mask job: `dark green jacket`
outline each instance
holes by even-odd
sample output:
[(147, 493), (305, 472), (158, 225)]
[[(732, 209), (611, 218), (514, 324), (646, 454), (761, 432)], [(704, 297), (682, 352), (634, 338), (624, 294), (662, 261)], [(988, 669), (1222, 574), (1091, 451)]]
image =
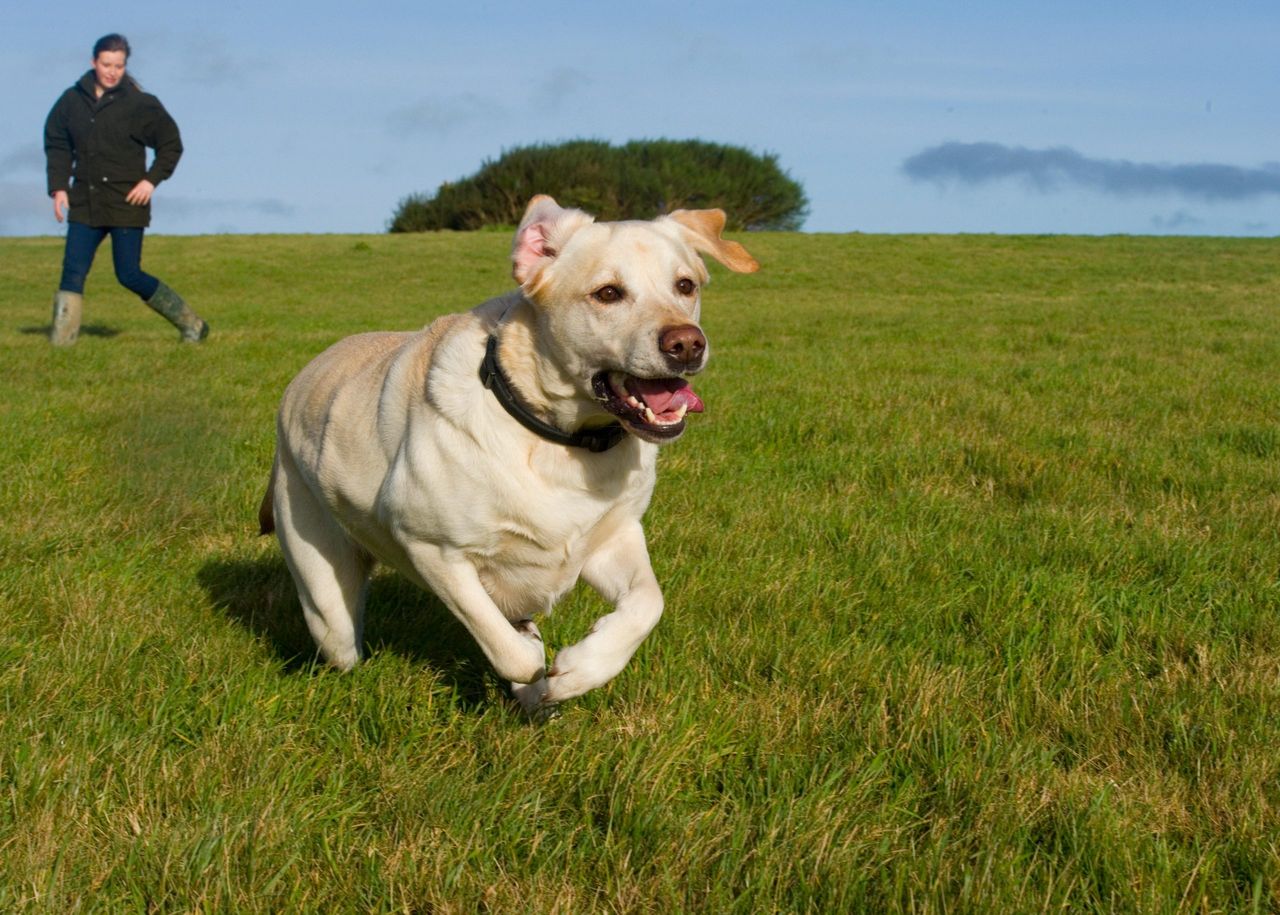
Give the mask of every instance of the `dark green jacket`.
[[(97, 227), (112, 226), (146, 227), (150, 222), (150, 206), (134, 206), (124, 200), (131, 189), (144, 178), (157, 186), (172, 174), (183, 151), (178, 127), (157, 98), (136, 87), (126, 76), (118, 87), (96, 99), (94, 72), (90, 71), (60, 97), (46, 120), (44, 141), (49, 195), (59, 190), (68, 190), (71, 220)], [(146, 148), (157, 150), (150, 169), (146, 164)]]

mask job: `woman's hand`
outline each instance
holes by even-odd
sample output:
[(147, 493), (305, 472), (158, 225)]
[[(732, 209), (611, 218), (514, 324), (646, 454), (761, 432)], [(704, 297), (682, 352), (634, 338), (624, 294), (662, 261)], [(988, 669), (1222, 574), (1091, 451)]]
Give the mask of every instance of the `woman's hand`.
[(69, 209), (68, 193), (60, 189), (52, 194), (55, 217), (59, 223), (63, 222)]
[(144, 179), (132, 188), (126, 197), (126, 201), (131, 204), (138, 206), (145, 206), (150, 202), (155, 186), (149, 181)]

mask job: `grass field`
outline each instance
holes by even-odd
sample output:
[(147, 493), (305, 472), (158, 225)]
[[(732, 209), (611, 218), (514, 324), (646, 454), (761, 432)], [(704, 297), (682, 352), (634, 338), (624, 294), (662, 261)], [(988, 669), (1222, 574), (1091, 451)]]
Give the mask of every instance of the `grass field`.
[[(85, 335), (73, 349), (55, 352), (43, 338), (60, 257), (59, 239), (0, 240), (0, 911), (411, 912), (1277, 912), (1280, 900), (1280, 240), (756, 235), (744, 240), (763, 265), (754, 277), (716, 271), (703, 311), (715, 356), (697, 387), (709, 408), (663, 456), (647, 530), (668, 613), (621, 677), (538, 728), (514, 711), (461, 628), (434, 599), (383, 573), (370, 595), (369, 661), (346, 676), (317, 667), (277, 545), (254, 527), (273, 447), (273, 410), (284, 385), (311, 356), (349, 332), (416, 327), (509, 288), (506, 234), (477, 235), (149, 238), (144, 265), (182, 292), (214, 327), (206, 346), (182, 347), (166, 323), (113, 283), (105, 249), (89, 283)], [(550, 646), (575, 642), (603, 607), (580, 588), (542, 628)]]

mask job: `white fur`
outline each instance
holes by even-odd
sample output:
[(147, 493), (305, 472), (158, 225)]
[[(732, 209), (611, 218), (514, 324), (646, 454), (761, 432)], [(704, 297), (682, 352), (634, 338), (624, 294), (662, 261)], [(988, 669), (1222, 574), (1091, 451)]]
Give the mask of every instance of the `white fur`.
[[(633, 435), (601, 454), (547, 442), (517, 423), (478, 379), (488, 335), (499, 334), (502, 365), (519, 394), (542, 418), (567, 431), (612, 420), (593, 395), (590, 378), (602, 369), (655, 378), (675, 374), (657, 344), (663, 327), (697, 324), (701, 297), (678, 294), (674, 284), (686, 276), (701, 286), (707, 277), (697, 251), (708, 252), (738, 271), (756, 269), (746, 250), (719, 237), (724, 215), (716, 211), (682, 212), (650, 222), (601, 223), (540, 196), (531, 203), (516, 237), (513, 264), (521, 289), (462, 314), (444, 317), (418, 333), (367, 333), (338, 342), (305, 367), (286, 389), (278, 417), (278, 451), (263, 513), (264, 530), (274, 523), (311, 632), (324, 658), (343, 670), (358, 662), (366, 585), (375, 560), (384, 562), (439, 596), (477, 641), (490, 662), (529, 711), (582, 694), (617, 675), (661, 617), (663, 598), (649, 561), (641, 521), (654, 487), (657, 446)], [(583, 640), (560, 651), (550, 672), (532, 615), (548, 612), (581, 576), (614, 606)], [(627, 301), (603, 305), (590, 294), (609, 283), (627, 290)]]

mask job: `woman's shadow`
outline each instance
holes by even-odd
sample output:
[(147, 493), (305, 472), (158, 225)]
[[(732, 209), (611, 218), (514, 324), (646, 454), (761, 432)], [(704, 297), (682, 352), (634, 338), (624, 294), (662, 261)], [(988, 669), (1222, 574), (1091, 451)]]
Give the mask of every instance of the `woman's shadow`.
[[(456, 694), (460, 706), (471, 710), (490, 702), (491, 689), (498, 682), (482, 652), (466, 630), (438, 599), (389, 571), (373, 575), (367, 599), (362, 657), (388, 650), (435, 669)], [(291, 576), (281, 555), (247, 560), (214, 560), (202, 566), (197, 578), (214, 604), (235, 622), (264, 640), (292, 673), (312, 669), (320, 658), (303, 617)]]

